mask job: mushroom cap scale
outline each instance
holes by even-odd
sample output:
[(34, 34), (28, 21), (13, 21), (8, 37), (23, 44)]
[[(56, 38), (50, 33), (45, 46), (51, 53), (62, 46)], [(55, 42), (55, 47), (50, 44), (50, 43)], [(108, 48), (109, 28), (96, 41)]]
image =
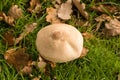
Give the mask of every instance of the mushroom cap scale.
[(70, 25), (66, 24), (59, 23), (61, 24), (52, 24), (45, 27), (40, 30), (37, 35), (36, 44), (37, 49), (40, 54), (40, 56), (44, 58), (44, 59), (49, 61), (56, 62), (60, 63), (70, 61), (80, 57), (81, 53), (82, 53), (83, 45), (83, 38), (80, 32), (74, 27)]

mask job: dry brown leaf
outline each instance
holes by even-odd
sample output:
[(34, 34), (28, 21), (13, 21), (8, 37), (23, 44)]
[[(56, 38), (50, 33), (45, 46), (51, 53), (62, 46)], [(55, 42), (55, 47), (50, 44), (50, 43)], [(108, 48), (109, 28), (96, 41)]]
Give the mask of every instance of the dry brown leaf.
[(105, 23), (105, 26), (106, 30), (105, 31), (106, 35), (111, 36), (115, 36), (120, 35), (120, 21), (119, 21), (116, 19), (111, 19), (109, 22)]
[(8, 14), (10, 16), (14, 18), (14, 19), (18, 19), (18, 18), (22, 17), (23, 13), (21, 8), (18, 7), (18, 5), (11, 5), (13, 6), (9, 9)]
[(79, 11), (84, 18), (88, 20), (89, 16), (87, 12), (85, 10), (85, 4), (80, 2), (80, 0), (72, 0), (73, 2), (73, 3)]
[(119, 20), (120, 20), (120, 12), (115, 12), (113, 15), (113, 17)]
[(33, 32), (33, 30), (37, 27), (37, 23), (31, 23), (33, 24), (28, 24), (26, 25), (24, 30), (20, 35), (19, 37), (15, 39), (15, 44), (17, 44), (27, 35), (31, 32)]
[[(104, 4), (103, 5), (101, 4), (102, 5), (93, 6), (92, 9), (97, 11), (100, 12), (105, 13), (107, 11), (107, 12), (112, 13), (114, 13), (118, 11), (117, 7), (112, 5)], [(106, 11), (105, 11), (105, 10), (106, 10)]]
[(38, 64), (37, 65), (40, 69), (41, 70), (43, 71), (45, 68), (47, 63), (39, 56)]
[(25, 74), (30, 74), (32, 72), (32, 68), (33, 64), (32, 65), (33, 61), (29, 60), (31, 61), (28, 61), (27, 65), (24, 66), (21, 70), (22, 73)]
[(86, 39), (92, 39), (94, 36), (91, 34), (87, 32), (84, 32), (83, 34), (82, 32), (82, 36)]
[(4, 39), (5, 43), (6, 43), (10, 46), (14, 45), (15, 38), (12, 33), (11, 31), (8, 31), (4, 33), (3, 36), (5, 40)]
[(72, 12), (72, 0), (67, 0), (66, 2), (61, 4), (60, 8), (58, 10), (58, 17), (63, 20), (66, 20), (71, 19), (71, 16), (70, 16)]
[(95, 18), (96, 21), (98, 22), (96, 26), (95, 32), (99, 30), (101, 26), (102, 23), (106, 21), (110, 21), (111, 19), (111, 17), (105, 14), (102, 14), (102, 15)]
[(32, 13), (40, 13), (41, 9), (41, 5), (39, 0), (31, 0), (30, 2), (30, 6), (27, 10), (31, 12)]
[(83, 47), (83, 48), (80, 58), (86, 56), (89, 50), (87, 48)]
[(10, 16), (6, 16), (6, 14), (2, 12), (0, 12), (0, 20), (2, 20), (12, 26), (14, 26), (14, 18)]
[(48, 7), (46, 11), (48, 15), (46, 17), (46, 21), (52, 23), (60, 23), (61, 22), (59, 18), (58, 20), (57, 14), (57, 10), (52, 7), (49, 8)]
[(26, 52), (25, 48), (20, 48), (16, 49), (11, 49), (6, 51), (4, 55), (5, 60), (9, 63), (8, 64), (12, 65), (17, 69), (15, 70), (19, 71), (28, 64), (29, 61), (29, 59), (30, 61), (29, 56)]
[(62, 0), (56, 0), (52, 1), (52, 3), (56, 9), (60, 8), (62, 2), (60, 1)]
[(57, 3), (60, 4), (62, 3), (61, 0), (56, 0)]
[(102, 22), (108, 20), (108, 21), (111, 20), (111, 17), (105, 14), (103, 14), (99, 16), (94, 19), (98, 22)]
[(41, 76), (39, 76), (32, 79), (33, 80), (41, 80)]

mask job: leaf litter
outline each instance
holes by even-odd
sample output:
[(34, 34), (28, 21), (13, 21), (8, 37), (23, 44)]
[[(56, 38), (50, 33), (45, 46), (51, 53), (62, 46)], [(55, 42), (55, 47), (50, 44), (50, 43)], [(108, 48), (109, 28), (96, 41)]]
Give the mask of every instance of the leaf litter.
[(30, 59), (29, 55), (26, 53), (26, 49), (24, 48), (20, 48), (16, 49), (18, 48), (12, 48), (14, 49), (10, 49), (5, 52), (4, 57), (9, 64), (13, 65), (16, 69), (18, 71), (19, 71), (25, 67), (25, 65), (27, 65)]
[(25, 27), (25, 28), (18, 38), (15, 39), (15, 45), (19, 43), (22, 39), (35, 29), (37, 27), (37, 23), (30, 23), (32, 24), (27, 24)]
[(13, 17), (9, 16), (7, 16), (4, 12), (0, 12), (0, 21), (3, 21), (12, 26), (16, 25), (15, 24), (15, 21)]
[(58, 13), (57, 14), (59, 18), (63, 20), (67, 20), (71, 19), (71, 16), (70, 16), (72, 12), (72, 0), (67, 0), (66, 2), (61, 4), (60, 8), (58, 9)]
[(41, 11), (41, 5), (39, 0), (30, 0), (29, 4), (30, 4), (29, 8), (27, 10), (32, 13), (37, 13), (38, 15)]
[(8, 14), (10, 16), (14, 18), (14, 19), (18, 19), (18, 18), (22, 17), (23, 13), (22, 9), (17, 6), (19, 5), (11, 5), (13, 6), (9, 9)]
[[(86, 4), (82, 2), (80, 1), (82, 0), (68, 0), (64, 3), (63, 4), (61, 0), (55, 0), (54, 5), (54, 7), (52, 7), (46, 8), (47, 15), (46, 17), (46, 21), (53, 24), (56, 23), (60, 23), (64, 21), (70, 20), (73, 12), (74, 12), (73, 7), (73, 5), (77, 8), (81, 15), (86, 19), (85, 23), (84, 24), (84, 20), (82, 25), (80, 25), (81, 26), (83, 25), (88, 26), (89, 20), (88, 22), (90, 14), (85, 10), (86, 8)], [(110, 14), (113, 13), (117, 12), (119, 10), (113, 5), (100, 5), (96, 6), (96, 5), (92, 7), (92, 9), (102, 13), (100, 14), (103, 14), (95, 18), (95, 22), (97, 22), (96, 33), (99, 30), (103, 22), (105, 26), (104, 29), (105, 35), (114, 36), (120, 35), (120, 22), (118, 18), (116, 18), (120, 16), (118, 15), (117, 17), (116, 15), (112, 17), (110, 15), (104, 14), (103, 13), (109, 12)], [(13, 49), (15, 48), (8, 50), (7, 50), (4, 56), (7, 62), (15, 67), (18, 72), (21, 71), (23, 73), (28, 74), (32, 72), (32, 65), (34, 65), (30, 59), (30, 56), (26, 53), (26, 49), (24, 48)], [(19, 5), (12, 5), (12, 6), (9, 10), (7, 16), (4, 12), (0, 12), (0, 21), (3, 21), (12, 26), (15, 26), (15, 20), (21, 18), (23, 14), (22, 9), (17, 6)], [(26, 36), (36, 28), (37, 23), (33, 23), (25, 26), (25, 28), (18, 38), (15, 38), (11, 33), (7, 32), (6, 32), (4, 36), (6, 40), (6, 41), (9, 45), (13, 45), (13, 43), (17, 44)], [(30, 5), (28, 9), (27, 10), (31, 13), (35, 13), (39, 14), (42, 9), (41, 6), (41, 2), (40, 4), (39, 0), (30, 0)], [(87, 32), (85, 32), (82, 34), (85, 39), (90, 39), (94, 37), (93, 35)], [(45, 67), (46, 63), (44, 63), (44, 60), (39, 59), (38, 61), (42, 63), (37, 64), (39, 68), (40, 67)], [(83, 55), (81, 56), (85, 56), (88, 52), (90, 50), (84, 47), (83, 50)], [(9, 37), (6, 35), (10, 35)], [(20, 60), (20, 64), (18, 63)], [(39, 78), (35, 78), (36, 80)], [(78, 23), (76, 24), (79, 25)]]
[(14, 45), (15, 38), (12, 32), (13, 31), (8, 31), (3, 34), (4, 39), (3, 42), (7, 44), (9, 45), (7, 46), (10, 46)]

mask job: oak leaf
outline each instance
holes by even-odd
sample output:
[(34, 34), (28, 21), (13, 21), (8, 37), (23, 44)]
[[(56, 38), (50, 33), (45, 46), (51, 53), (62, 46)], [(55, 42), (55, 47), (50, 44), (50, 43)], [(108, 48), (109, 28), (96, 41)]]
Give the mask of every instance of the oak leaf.
[(40, 13), (41, 9), (41, 5), (39, 0), (31, 0), (30, 2), (30, 6), (27, 10), (31, 12), (32, 13)]
[(8, 14), (10, 16), (14, 18), (15, 19), (16, 19), (20, 18), (23, 14), (23, 13), (22, 9), (17, 6), (19, 5), (11, 5), (13, 6), (9, 9)]
[(95, 37), (91, 34), (87, 32), (84, 32), (83, 34), (82, 32), (82, 36), (86, 39), (91, 39)]
[(18, 38), (15, 39), (15, 44), (17, 44), (27, 35), (31, 32), (33, 32), (36, 27), (37, 27), (37, 23), (30, 23), (32, 24), (27, 24), (25, 27), (25, 28)]
[(8, 31), (3, 34), (4, 40), (3, 42), (7, 43), (9, 47), (10, 46), (14, 45), (15, 38), (12, 33), (11, 31)]
[(5, 60), (9, 63), (8, 64), (12, 65), (17, 69), (15, 70), (19, 71), (26, 65), (27, 65), (30, 59), (28, 54), (26, 52), (25, 48), (17, 48), (19, 49), (14, 48), (13, 49), (7, 50), (4, 55)]
[(0, 21), (3, 21), (7, 23), (12, 26), (16, 25), (14, 24), (15, 22), (13, 17), (9, 16), (7, 16), (4, 12), (0, 12)]
[(109, 22), (105, 23), (105, 29), (106, 27), (105, 31), (106, 35), (111, 36), (115, 36), (120, 35), (120, 21), (116, 19), (111, 19)]
[(72, 0), (67, 0), (66, 2), (61, 4), (60, 8), (58, 10), (58, 17), (61, 19), (66, 20), (71, 19), (70, 13), (71, 15), (72, 11)]
[(46, 21), (52, 23), (60, 23), (61, 22), (59, 18), (57, 16), (57, 10), (55, 8), (51, 7), (49, 8), (47, 8), (46, 11), (48, 15), (46, 17)]

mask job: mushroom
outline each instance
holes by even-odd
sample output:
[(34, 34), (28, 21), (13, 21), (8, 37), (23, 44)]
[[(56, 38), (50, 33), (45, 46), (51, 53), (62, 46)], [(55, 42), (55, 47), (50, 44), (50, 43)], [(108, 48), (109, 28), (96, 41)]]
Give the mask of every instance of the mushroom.
[(40, 30), (37, 35), (36, 43), (36, 47), (41, 57), (46, 60), (49, 61), (56, 63), (60, 63), (69, 61), (79, 58), (82, 52), (83, 46), (83, 38), (81, 34), (76, 28), (72, 26), (67, 24), (60, 23), (58, 24), (52, 24), (45, 27)]

